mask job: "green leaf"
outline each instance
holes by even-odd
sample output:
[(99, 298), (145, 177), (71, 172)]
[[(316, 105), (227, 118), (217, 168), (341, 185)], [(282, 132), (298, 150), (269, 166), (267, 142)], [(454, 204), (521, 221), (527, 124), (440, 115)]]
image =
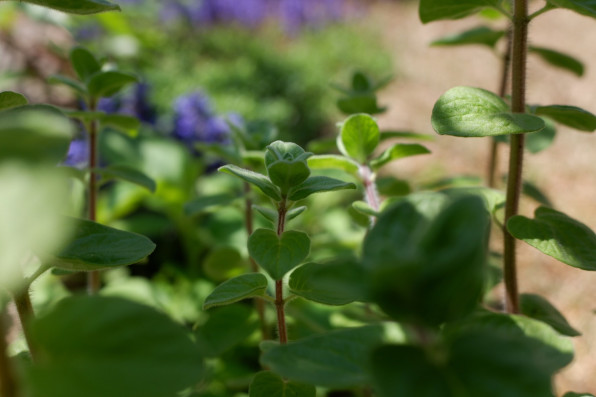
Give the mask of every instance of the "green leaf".
[(528, 51), (537, 55), (545, 61), (553, 66), (569, 71), (574, 74), (580, 77), (584, 74), (584, 66), (582, 62), (571, 56), (567, 54), (561, 52), (546, 48), (530, 46)]
[(237, 249), (232, 247), (224, 246), (213, 248), (203, 260), (203, 269), (206, 275), (210, 278), (217, 281), (224, 281), (242, 274), (246, 272), (247, 264)]
[(265, 164), (268, 169), (273, 163), (281, 160), (290, 162), (295, 161), (306, 161), (313, 154), (309, 152), (306, 152), (297, 144), (290, 142), (284, 142), (279, 140), (272, 143), (266, 147), (265, 158)]
[(199, 197), (186, 203), (184, 207), (184, 213), (188, 216), (195, 216), (217, 207), (224, 206), (229, 204), (236, 199), (236, 196), (227, 193), (226, 193), (212, 195)]
[(233, 175), (237, 176), (241, 178), (247, 182), (252, 184), (258, 187), (264, 194), (277, 201), (281, 201), (281, 194), (279, 188), (276, 186), (264, 175), (232, 165), (228, 165), (221, 167), (217, 170), (223, 172)]
[(355, 183), (345, 182), (337, 179), (324, 176), (312, 176), (299, 185), (291, 189), (287, 199), (295, 201), (303, 199), (315, 193), (317, 193), (347, 189), (356, 189)]
[(156, 188), (156, 184), (155, 181), (140, 171), (127, 165), (111, 165), (107, 167), (95, 169), (94, 172), (106, 179), (114, 179), (126, 181), (145, 188), (151, 192), (155, 192)]
[(386, 176), (382, 177), (376, 177), (376, 184), (379, 194), (390, 197), (391, 196), (404, 196), (411, 193), (412, 189), (408, 181), (401, 179), (396, 178), (392, 176)]
[(436, 139), (433, 135), (417, 133), (406, 131), (382, 131), (380, 134), (380, 140), (383, 141), (387, 139), (394, 138), (402, 138), (416, 140), (429, 141), (433, 141)]
[(556, 136), (556, 127), (553, 121), (546, 117), (541, 117), (545, 124), (545, 128), (538, 132), (526, 135), (525, 147), (530, 153), (535, 154), (540, 152), (546, 149), (552, 145)]
[(74, 235), (66, 247), (61, 250), (48, 264), (66, 270), (87, 271), (111, 268), (119, 266), (134, 264), (142, 260), (152, 253), (156, 245), (146, 237), (141, 235), (116, 229), (87, 220), (66, 218), (70, 222), (74, 222)]
[(296, 382), (284, 380), (279, 376), (270, 371), (263, 371), (254, 376), (249, 388), (249, 397), (316, 397), (316, 388), (312, 385)]
[(434, 106), (431, 119), (432, 125), (437, 133), (442, 134), (465, 137), (477, 137), (536, 132), (544, 129), (544, 121), (538, 117), (529, 114), (511, 113), (508, 106), (503, 99), (495, 94), (483, 89), (470, 87), (454, 87), (441, 96)]
[(16, 107), (0, 112), (0, 161), (7, 159), (15, 159), (36, 162), (45, 161), (55, 165), (62, 161), (66, 156), (74, 131), (73, 126), (69, 120), (57, 110), (48, 106), (30, 105)]
[(430, 45), (437, 46), (470, 45), (470, 44), (485, 45), (494, 49), (498, 41), (505, 35), (505, 31), (501, 30), (494, 30), (486, 26), (480, 26), (460, 33), (449, 35), (434, 41)]
[(218, 357), (235, 346), (246, 340), (249, 337), (258, 329), (258, 322), (253, 314), (254, 310), (249, 306), (240, 304), (215, 308), (209, 311), (207, 321), (200, 325), (194, 333), (197, 344), (206, 357)]
[(27, 105), (28, 101), (23, 95), (12, 91), (4, 91), (0, 93), (0, 110), (3, 110), (15, 107)]
[(252, 208), (259, 212), (261, 215), (274, 224), (276, 224), (277, 223), (278, 215), (277, 211), (273, 210), (273, 209), (260, 206), (256, 205), (253, 205)]
[(548, 197), (534, 184), (528, 181), (523, 180), (522, 183), (522, 194), (533, 199), (542, 205), (552, 207), (552, 203)]
[(539, 207), (535, 212), (535, 219), (530, 219), (520, 215), (510, 218), (507, 224), (508, 231), (516, 238), (524, 241), (544, 253), (568, 265), (586, 270), (596, 270), (596, 234), (588, 227), (582, 223), (558, 211), (545, 207)]
[(88, 50), (82, 47), (76, 47), (71, 50), (70, 55), (70, 60), (73, 67), (78, 76), (81, 81), (86, 81), (93, 75), (101, 70), (101, 66), (93, 54)]
[(351, 328), (330, 332), (305, 338), (283, 345), (270, 346), (261, 356), (261, 363), (283, 377), (301, 382), (333, 388), (343, 388), (366, 385), (368, 381), (366, 366), (368, 356), (373, 347), (382, 342), (386, 335), (386, 328), (381, 325), (371, 325), (366, 327)]
[(131, 397), (154, 397), (173, 396), (178, 392), (199, 382), (203, 373), (203, 365), (200, 351), (190, 339), (185, 328), (174, 322), (165, 315), (149, 307), (120, 298), (97, 296), (78, 296), (61, 299), (48, 314), (35, 320), (31, 325), (32, 338), (38, 350), (35, 362), (29, 369), (29, 377), (34, 397), (80, 397), (83, 390), (86, 397), (126, 396)]
[(85, 15), (114, 10), (120, 10), (119, 6), (113, 3), (111, 3), (105, 0), (21, 0), (28, 3), (35, 4), (67, 13)]
[(295, 218), (304, 212), (307, 208), (306, 206), (301, 206), (299, 207), (293, 208), (286, 213), (286, 222), (291, 220)]
[(338, 169), (354, 175), (357, 175), (359, 167), (357, 163), (347, 157), (339, 155), (317, 155), (310, 157), (307, 161), (307, 163), (310, 168), (317, 169)]
[(579, 14), (591, 17), (596, 18), (596, 3), (592, 0), (547, 0), (549, 4), (562, 8), (568, 9), (574, 11)]
[(87, 87), (89, 94), (92, 98), (108, 97), (117, 93), (126, 86), (138, 81), (137, 77), (131, 74), (110, 70), (112, 71), (100, 71), (89, 77)]
[(378, 169), (392, 161), (411, 156), (430, 153), (430, 150), (423, 146), (418, 144), (394, 144), (383, 152), (380, 156), (370, 161), (370, 165), (374, 170), (378, 170)]
[(490, 219), (484, 203), (478, 197), (466, 196), (451, 200), (443, 195), (437, 193), (421, 196), (420, 205), (414, 205), (405, 199), (380, 213), (376, 223), (364, 240), (362, 260), (369, 277), (369, 298), (376, 303), (388, 314), (397, 320), (420, 323), (432, 326), (465, 316), (475, 308), (480, 299), (483, 289), (488, 236)]
[(78, 94), (79, 94), (83, 97), (87, 97), (87, 90), (85, 86), (79, 82), (75, 80), (65, 76), (59, 75), (52, 75), (47, 80), (49, 84), (63, 84), (69, 87), (74, 90)]
[(375, 217), (379, 216), (380, 212), (379, 212), (375, 210), (367, 203), (363, 201), (360, 200), (352, 202), (352, 206), (353, 208), (360, 213), (365, 215)]
[(586, 393), (568, 392), (564, 394), (563, 397), (596, 397), (592, 394)]
[(310, 239), (306, 233), (295, 231), (285, 231), (279, 238), (273, 230), (259, 228), (248, 238), (248, 250), (251, 257), (275, 280), (281, 280), (286, 273), (291, 270), (299, 264), (308, 256), (310, 249)]
[(337, 106), (342, 113), (349, 115), (359, 113), (375, 114), (382, 113), (388, 108), (384, 107), (379, 107), (377, 103), (377, 97), (373, 94), (353, 94), (346, 98), (342, 98), (337, 101)]
[(552, 105), (548, 106), (539, 106), (535, 108), (535, 115), (546, 116), (552, 119), (556, 122), (581, 131), (591, 132), (596, 130), (596, 115), (589, 112), (578, 107), (562, 105)]
[(353, 259), (337, 259), (332, 262), (323, 264), (315, 263), (308, 263), (299, 267), (291, 273), (289, 281), (290, 291), (296, 295), (309, 300), (320, 303), (330, 305), (343, 305), (363, 299), (365, 293), (363, 292), (362, 283), (363, 278), (362, 269)]
[(356, 114), (347, 118), (342, 125), (338, 139), (339, 146), (343, 154), (354, 159), (360, 164), (364, 164), (368, 158), (374, 151), (379, 143), (380, 135), (378, 126), (374, 119), (369, 115), (365, 114)]
[(563, 335), (574, 337), (575, 336), (580, 336), (581, 334), (569, 324), (562, 314), (549, 302), (542, 296), (534, 294), (520, 294), (520, 310), (522, 314), (545, 323), (549, 325), (558, 332)]
[(478, 12), (488, 7), (499, 9), (501, 2), (500, 0), (420, 0), (419, 13), (420, 20), (424, 23), (426, 23), (438, 20), (451, 19), (460, 19)]
[(113, 113), (109, 114), (102, 114), (99, 120), (103, 127), (110, 127), (131, 137), (136, 137), (139, 129), (141, 125), (140, 121), (136, 117), (123, 114), (118, 114)]
[(267, 279), (262, 273), (248, 273), (228, 280), (217, 286), (205, 300), (203, 307), (204, 310), (217, 306), (226, 305), (237, 302), (244, 299), (255, 297), (264, 296), (268, 285)]
[(359, 92), (367, 92), (371, 90), (373, 86), (372, 82), (370, 77), (359, 71), (356, 71), (352, 77), (352, 90)]
[(306, 161), (288, 161), (280, 160), (269, 165), (267, 169), (270, 180), (277, 186), (279, 187), (283, 195), (284, 195), (292, 188), (299, 185), (307, 179), (310, 174), (310, 170), (307, 165)]

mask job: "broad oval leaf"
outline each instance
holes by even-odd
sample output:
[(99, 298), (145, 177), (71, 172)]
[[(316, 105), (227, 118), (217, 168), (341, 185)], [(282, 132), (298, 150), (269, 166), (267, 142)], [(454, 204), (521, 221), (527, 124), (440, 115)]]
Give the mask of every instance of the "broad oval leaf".
[(343, 305), (363, 299), (365, 294), (363, 287), (363, 272), (361, 267), (352, 259), (337, 259), (330, 263), (318, 264), (320, 263), (308, 263), (299, 267), (292, 272), (290, 276), (289, 283), (290, 291), (296, 295), (309, 300), (328, 305)]
[(568, 265), (585, 270), (596, 271), (596, 234), (584, 224), (558, 211), (545, 207), (539, 207), (535, 212), (535, 219), (530, 219), (520, 215), (510, 218), (507, 224), (508, 231), (516, 238), (524, 241), (544, 253)]
[(581, 334), (569, 324), (563, 315), (549, 302), (542, 296), (534, 294), (520, 294), (520, 309), (521, 313), (529, 317), (543, 322), (549, 325), (558, 332), (563, 335), (574, 337), (575, 336), (580, 336)]
[(316, 155), (311, 157), (307, 161), (307, 163), (310, 168), (317, 169), (338, 169), (354, 175), (357, 175), (359, 167), (357, 163), (350, 159), (344, 156), (336, 155)]
[(145, 188), (151, 192), (155, 192), (156, 188), (156, 182), (151, 178), (140, 171), (128, 165), (111, 165), (103, 168), (94, 169), (94, 172), (99, 175), (108, 180), (111, 179), (123, 180)]
[(485, 8), (490, 7), (500, 9), (501, 0), (420, 0), (419, 13), (420, 20), (424, 23), (446, 19), (460, 19), (480, 11)]
[(312, 176), (299, 185), (291, 189), (288, 195), (289, 200), (295, 201), (303, 199), (313, 194), (318, 193), (338, 190), (351, 189), (356, 189), (356, 184), (349, 182), (345, 182), (334, 178), (323, 176)]
[(578, 107), (563, 105), (551, 105), (549, 106), (539, 106), (535, 108), (535, 115), (546, 116), (552, 119), (556, 122), (581, 131), (591, 132), (596, 130), (596, 115)]
[(256, 186), (266, 195), (277, 201), (281, 201), (281, 194), (279, 188), (272, 183), (265, 175), (241, 168), (230, 164), (219, 168), (218, 171), (223, 172), (240, 177), (247, 182)]
[(93, 98), (108, 97), (114, 95), (126, 86), (133, 83), (137, 82), (138, 78), (134, 75), (117, 71), (112, 70), (108, 71), (100, 71), (89, 77), (87, 84), (88, 93)]
[(265, 295), (268, 283), (266, 277), (260, 273), (248, 273), (228, 280), (217, 286), (205, 300), (202, 308), (206, 310), (212, 307), (234, 303), (244, 299), (261, 296)]
[(565, 8), (574, 11), (579, 14), (591, 17), (596, 18), (596, 3), (592, 0), (547, 0), (548, 3), (561, 8)]
[(86, 81), (93, 75), (101, 70), (101, 66), (93, 54), (88, 50), (82, 47), (76, 47), (71, 50), (70, 55), (70, 60), (72, 65), (80, 80)]
[(120, 7), (116, 4), (103, 0), (21, 0), (29, 3), (49, 8), (68, 13), (85, 15), (114, 10), (120, 10)]
[(4, 91), (0, 93), (0, 110), (8, 109), (14, 107), (23, 106), (28, 103), (27, 99), (21, 94), (11, 91)]
[(431, 153), (429, 149), (419, 144), (394, 144), (383, 152), (380, 156), (370, 161), (371, 167), (375, 170), (377, 170), (388, 163), (399, 159), (416, 155), (425, 154)]
[(436, 132), (441, 134), (465, 137), (481, 137), (536, 132), (542, 130), (545, 125), (542, 119), (534, 115), (517, 113), (511, 113), (508, 106), (503, 99), (495, 94), (483, 89), (470, 87), (454, 87), (441, 96), (434, 106), (431, 119), (432, 125)]
[(312, 385), (291, 381), (286, 381), (276, 374), (270, 371), (263, 371), (256, 374), (251, 383), (249, 389), (249, 397), (316, 397), (316, 388)]
[(47, 263), (64, 270), (89, 271), (110, 268), (137, 263), (152, 253), (155, 248), (155, 244), (145, 236), (112, 228), (89, 220), (66, 218), (69, 222), (74, 223), (74, 235), (66, 246)]
[(310, 239), (306, 233), (295, 231), (284, 231), (280, 237), (272, 230), (262, 228), (257, 230), (248, 238), (248, 250), (251, 257), (275, 280), (281, 280), (286, 273), (291, 270), (299, 264), (308, 256), (310, 249)]
[(568, 71), (580, 77), (584, 74), (584, 66), (582, 62), (571, 56), (551, 49), (545, 48), (540, 47), (530, 46), (528, 51), (537, 55), (547, 62), (551, 65)]
[(299, 185), (309, 177), (310, 171), (305, 160), (299, 161), (293, 161), (279, 160), (272, 163), (267, 166), (268, 176), (273, 183), (280, 188), (282, 195), (285, 195), (292, 188)]
[(185, 329), (165, 315), (147, 306), (121, 298), (98, 296), (78, 296), (63, 299), (46, 315), (35, 320), (31, 325), (32, 338), (38, 351), (35, 363), (27, 369), (34, 397), (80, 397), (82, 389), (86, 397), (126, 396), (131, 397), (156, 397), (171, 396), (201, 380), (203, 372), (201, 352), (191, 340)]
[(343, 154), (354, 159), (360, 164), (364, 164), (379, 144), (380, 136), (379, 128), (375, 120), (369, 114), (356, 114), (347, 118), (342, 125), (338, 139)]
[(430, 45), (437, 46), (444, 46), (467, 45), (475, 44), (480, 45), (485, 45), (491, 48), (494, 48), (499, 40), (505, 35), (505, 31), (501, 30), (494, 30), (486, 26), (480, 26), (460, 33), (449, 35), (434, 41)]

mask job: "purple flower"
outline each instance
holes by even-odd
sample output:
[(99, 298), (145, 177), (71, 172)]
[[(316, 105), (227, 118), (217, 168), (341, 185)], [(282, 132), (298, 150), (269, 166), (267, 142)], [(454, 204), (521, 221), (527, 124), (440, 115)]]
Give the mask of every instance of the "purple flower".
[(77, 168), (83, 168), (87, 167), (89, 159), (89, 150), (87, 138), (80, 136), (71, 141), (68, 152), (66, 158), (63, 162), (63, 164)]
[(156, 121), (157, 115), (155, 108), (149, 101), (149, 92), (150, 86), (146, 83), (139, 83), (134, 86), (133, 90), (123, 95), (118, 95), (108, 98), (101, 98), (98, 104), (98, 109), (107, 113), (120, 113), (136, 117), (141, 121), (149, 124), (154, 125)]

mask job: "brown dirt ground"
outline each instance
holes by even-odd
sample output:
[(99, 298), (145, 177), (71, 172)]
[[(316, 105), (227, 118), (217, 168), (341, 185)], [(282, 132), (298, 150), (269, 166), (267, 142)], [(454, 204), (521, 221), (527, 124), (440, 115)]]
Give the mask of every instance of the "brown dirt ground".
[[(472, 17), (456, 21), (434, 22), (423, 26), (417, 16), (417, 2), (380, 2), (375, 5), (369, 17), (379, 31), (388, 49), (393, 52), (396, 80), (380, 94), (380, 103), (389, 107), (388, 112), (378, 118), (382, 129), (398, 129), (432, 133), (430, 114), (436, 99), (449, 88), (459, 85), (475, 86), (497, 91), (500, 67), (497, 57), (488, 50), (477, 46), (451, 48), (427, 46), (431, 41), (444, 35), (480, 25), (486, 22)], [(596, 274), (568, 267), (522, 243), (520, 247), (519, 285), (521, 291), (542, 294), (564, 313), (572, 325), (584, 335), (574, 339), (576, 354), (574, 362), (558, 375), (556, 382), (557, 393), (561, 395), (570, 390), (596, 393), (596, 315)], [(527, 103), (576, 105), (596, 113), (596, 53), (593, 40), (596, 35), (596, 21), (565, 10), (555, 10), (544, 14), (530, 25), (530, 44), (548, 46), (576, 56), (584, 61), (587, 73), (581, 78), (551, 67), (535, 57), (529, 58)], [(556, 207), (596, 229), (596, 135), (578, 132), (560, 127), (554, 146), (543, 152), (526, 156), (525, 177), (540, 186), (551, 199)], [(421, 181), (440, 176), (463, 174), (484, 176), (489, 144), (485, 139), (437, 137), (436, 141), (428, 144), (432, 154), (398, 162), (392, 171), (399, 176)], [(522, 213), (530, 217), (536, 204), (526, 201), (522, 206)], [(507, 157), (506, 148), (502, 148), (500, 170), (505, 174)], [(495, 27), (502, 27), (503, 21), (495, 21)]]

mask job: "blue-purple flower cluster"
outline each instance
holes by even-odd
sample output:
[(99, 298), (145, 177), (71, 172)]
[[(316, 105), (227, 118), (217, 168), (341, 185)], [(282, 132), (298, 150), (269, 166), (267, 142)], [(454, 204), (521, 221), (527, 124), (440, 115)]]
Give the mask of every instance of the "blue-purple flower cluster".
[(108, 113), (117, 113), (124, 114), (136, 117), (142, 122), (155, 125), (157, 114), (155, 107), (150, 103), (149, 96), (149, 85), (146, 83), (139, 83), (124, 95), (117, 95), (113, 97), (105, 98), (101, 98), (98, 104), (98, 110)]
[(338, 20), (344, 17), (349, 7), (350, 0), (193, 0), (189, 1), (181, 0), (166, 0), (161, 13), (162, 20), (185, 19), (197, 26), (207, 26), (220, 23), (236, 23), (251, 28), (259, 25), (269, 19), (278, 20), (287, 32), (294, 33), (305, 27), (317, 27), (329, 22)]

